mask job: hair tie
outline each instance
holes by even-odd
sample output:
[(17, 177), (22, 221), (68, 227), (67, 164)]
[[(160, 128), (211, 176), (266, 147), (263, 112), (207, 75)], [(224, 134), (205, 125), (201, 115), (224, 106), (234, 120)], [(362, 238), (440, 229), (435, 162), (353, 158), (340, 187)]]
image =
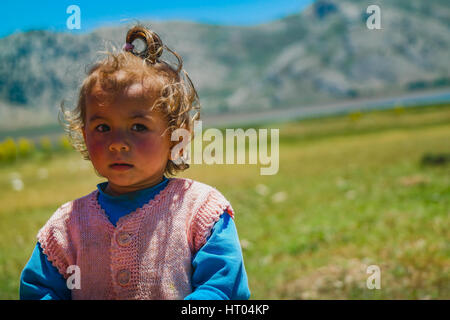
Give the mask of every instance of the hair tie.
[(123, 47), (123, 50), (126, 51), (130, 52), (133, 51), (134, 47), (134, 45), (130, 43), (127, 42)]

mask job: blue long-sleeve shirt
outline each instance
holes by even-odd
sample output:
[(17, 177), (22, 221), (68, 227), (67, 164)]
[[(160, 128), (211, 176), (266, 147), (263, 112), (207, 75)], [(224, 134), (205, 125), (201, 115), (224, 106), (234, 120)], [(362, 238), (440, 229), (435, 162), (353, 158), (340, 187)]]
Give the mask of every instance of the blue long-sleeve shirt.
[[(223, 299), (242, 300), (249, 299), (250, 295), (247, 278), (236, 228), (233, 219), (225, 212), (213, 227), (212, 231), (205, 244), (195, 255), (192, 260), (193, 271), (192, 278), (193, 292), (184, 299), (186, 300), (216, 300)], [(20, 286), (20, 299), (42, 299), (46, 300), (57, 299), (71, 299), (71, 290), (67, 288), (66, 281), (63, 277), (47, 258), (38, 242), (30, 258), (21, 275)], [(111, 196), (104, 192), (108, 182), (99, 183), (97, 187), (99, 191), (98, 200), (113, 225), (123, 216), (133, 211), (147, 203), (166, 187), (169, 180), (166, 178), (156, 186), (117, 196)]]

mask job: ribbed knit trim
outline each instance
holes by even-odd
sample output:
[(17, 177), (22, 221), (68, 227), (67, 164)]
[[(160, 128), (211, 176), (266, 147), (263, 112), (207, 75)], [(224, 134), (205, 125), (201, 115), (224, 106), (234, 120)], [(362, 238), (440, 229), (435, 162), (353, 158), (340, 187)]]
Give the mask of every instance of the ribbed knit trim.
[[(69, 265), (66, 261), (65, 251), (64, 251), (62, 246), (60, 246), (61, 241), (59, 241), (58, 236), (63, 237), (65, 236), (49, 228), (42, 227), (37, 236), (37, 239), (41, 247), (43, 252), (46, 256), (48, 261), (50, 261), (54, 267), (56, 267), (61, 275), (66, 279), (71, 275), (67, 273), (67, 269)], [(62, 205), (61, 207), (57, 209), (56, 214), (58, 218), (65, 219), (69, 216), (66, 213), (72, 210), (73, 206), (73, 202), (71, 201)]]
[(193, 218), (193, 224), (191, 225), (190, 232), (194, 241), (193, 246), (194, 252), (197, 252), (206, 242), (211, 233), (213, 226), (220, 218), (220, 216), (226, 211), (234, 220), (234, 211), (228, 201), (216, 190), (209, 192), (206, 200), (198, 210), (197, 213)]
[[(166, 187), (157, 194), (151, 200), (127, 215), (121, 217), (117, 222), (116, 226), (123, 223), (127, 220), (132, 219), (137, 215), (141, 215), (146, 213), (146, 212), (150, 211), (160, 203), (161, 199), (163, 199), (170, 190), (171, 192), (173, 187), (175, 179), (170, 179)], [(106, 213), (101, 206), (98, 201), (98, 197), (99, 189), (92, 191), (88, 196), (89, 206), (96, 213), (101, 215), (104, 219), (112, 228), (112, 230), (115, 228), (109, 220)]]

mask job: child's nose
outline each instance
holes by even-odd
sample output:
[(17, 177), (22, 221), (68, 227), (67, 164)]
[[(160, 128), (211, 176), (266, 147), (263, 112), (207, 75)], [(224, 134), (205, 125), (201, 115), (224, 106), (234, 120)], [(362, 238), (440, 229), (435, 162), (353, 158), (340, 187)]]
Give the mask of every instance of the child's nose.
[(112, 151), (129, 151), (130, 148), (128, 143), (127, 143), (125, 138), (121, 135), (117, 135), (119, 136), (114, 137), (109, 146), (109, 150)]

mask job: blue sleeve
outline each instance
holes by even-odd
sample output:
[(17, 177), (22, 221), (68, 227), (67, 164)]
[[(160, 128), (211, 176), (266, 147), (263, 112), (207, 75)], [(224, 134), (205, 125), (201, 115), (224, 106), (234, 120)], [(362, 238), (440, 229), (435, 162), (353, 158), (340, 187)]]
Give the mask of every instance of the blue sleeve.
[(214, 226), (210, 236), (204, 246), (195, 255), (192, 262), (193, 269), (192, 280), (193, 292), (184, 299), (186, 300), (246, 300), (250, 298), (250, 293), (247, 276), (244, 265), (242, 253), (235, 224), (233, 220), (228, 213), (224, 213)]
[(37, 243), (30, 259), (21, 274), (19, 294), (21, 300), (71, 300), (71, 290), (67, 287), (65, 279), (51, 263), (43, 252), (39, 243)]

